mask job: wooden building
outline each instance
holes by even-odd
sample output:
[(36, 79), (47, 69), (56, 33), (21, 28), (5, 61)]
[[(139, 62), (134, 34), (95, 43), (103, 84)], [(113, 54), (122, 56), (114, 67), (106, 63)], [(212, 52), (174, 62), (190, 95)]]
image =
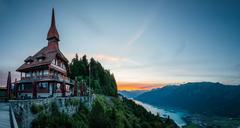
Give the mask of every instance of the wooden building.
[(35, 55), (27, 57), (24, 61), (24, 65), (23, 63), (16, 71), (20, 72), (21, 74), (21, 78), (20, 80), (16, 82), (16, 93), (18, 98), (41, 98), (45, 97), (64, 96), (69, 96), (73, 94), (73, 88), (74, 84), (67, 76), (67, 72), (69, 67), (67, 58), (62, 53), (59, 48), (59, 34), (58, 34), (56, 26), (55, 21), (54, 9), (52, 9), (52, 14), (51, 25), (47, 35), (48, 45), (40, 50)]

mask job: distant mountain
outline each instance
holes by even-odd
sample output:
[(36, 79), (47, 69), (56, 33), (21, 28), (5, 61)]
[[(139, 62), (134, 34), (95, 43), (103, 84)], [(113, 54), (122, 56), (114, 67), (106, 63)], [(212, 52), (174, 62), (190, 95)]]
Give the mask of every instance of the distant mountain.
[(118, 91), (118, 93), (128, 98), (134, 98), (148, 91), (144, 90), (140, 90), (128, 91), (124, 90), (122, 91)]
[(177, 86), (166, 86), (162, 88), (152, 90), (148, 92), (142, 94), (135, 98), (135, 99), (157, 106), (162, 106), (178, 108), (187, 110), (191, 112), (210, 114), (214, 115), (227, 116), (233, 117), (234, 116), (239, 116), (240, 114), (240, 86), (226, 85), (221, 84), (219, 83), (203, 82), (200, 82), (196, 83), (190, 83), (184, 84)]

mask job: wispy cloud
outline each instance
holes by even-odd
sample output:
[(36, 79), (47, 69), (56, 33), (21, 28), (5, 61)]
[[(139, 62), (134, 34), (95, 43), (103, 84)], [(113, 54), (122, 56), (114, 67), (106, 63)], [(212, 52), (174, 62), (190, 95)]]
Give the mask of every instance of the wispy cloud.
[(237, 64), (235, 67), (237, 70), (238, 71), (240, 72), (240, 64)]
[(156, 8), (151, 11), (153, 12), (149, 14), (142, 22), (142, 23), (136, 31), (130, 38), (127, 42), (127, 47), (128, 47), (132, 45), (138, 41), (144, 34), (146, 30), (147, 30), (149, 26), (156, 17), (158, 13), (157, 14), (158, 10), (157, 12), (158, 9)]
[(183, 42), (179, 42), (179, 45), (176, 50), (174, 57), (176, 57), (180, 55), (182, 53), (183, 53), (186, 47), (186, 41), (181, 41)]
[(128, 59), (123, 57), (118, 57), (107, 55), (101, 54), (97, 54), (92, 56), (94, 57), (92, 58), (98, 59), (96, 60), (104, 61), (117, 62), (128, 61)]
[(84, 23), (84, 27), (85, 26), (90, 30), (97, 34), (101, 34), (102, 32), (102, 31), (97, 23), (97, 22), (94, 21), (91, 17), (86, 15), (82, 13), (83, 14), (79, 15), (79, 18), (82, 23), (83, 25)]
[(130, 82), (119, 82), (117, 83), (118, 85), (118, 90), (150, 90), (156, 88), (160, 88), (166, 85), (163, 84), (156, 84), (148, 83), (144, 83), (138, 82), (140, 83)]
[[(129, 63), (134, 65), (138, 65), (139, 64), (138, 62), (126, 57), (122, 57), (109, 55), (105, 54), (86, 54), (88, 58), (92, 58), (91, 57), (99, 61), (104, 62), (113, 63), (117, 64), (118, 62), (118, 64), (123, 63)], [(66, 57), (70, 60), (71, 60), (75, 57), (76, 53), (69, 53), (65, 55), (67, 56)], [(84, 55), (83, 54), (81, 55), (82, 54), (78, 54), (80, 58), (82, 56)]]
[(133, 44), (140, 38), (141, 38), (141, 37), (145, 31), (149, 23), (150, 22), (144, 22), (139, 28), (136, 32), (136, 34), (135, 32), (127, 43), (127, 46), (131, 46)]

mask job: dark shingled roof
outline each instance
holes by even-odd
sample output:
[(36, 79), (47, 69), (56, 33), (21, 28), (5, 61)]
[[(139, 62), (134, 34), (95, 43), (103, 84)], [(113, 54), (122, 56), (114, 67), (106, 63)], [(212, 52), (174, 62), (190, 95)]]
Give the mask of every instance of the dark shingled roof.
[[(34, 67), (40, 66), (52, 64), (50, 63), (57, 57), (61, 58), (61, 59), (67, 63), (68, 63), (68, 60), (67, 59), (62, 53), (59, 49), (54, 49), (47, 47), (45, 47), (43, 48), (33, 56), (29, 57), (27, 59), (25, 60), (26, 62), (26, 63), (25, 63), (19, 67), (16, 71), (20, 71)], [(26, 64), (28, 59), (31, 58), (31, 60), (33, 60), (30, 64)], [(38, 58), (42, 56), (44, 56), (43, 60), (42, 61), (38, 61)]]

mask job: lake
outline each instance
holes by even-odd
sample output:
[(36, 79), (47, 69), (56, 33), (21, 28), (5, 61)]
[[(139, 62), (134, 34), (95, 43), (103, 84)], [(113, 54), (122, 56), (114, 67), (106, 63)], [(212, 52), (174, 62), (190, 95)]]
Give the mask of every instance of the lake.
[(179, 127), (185, 126), (183, 125), (186, 125), (186, 123), (183, 119), (184, 115), (185, 117), (187, 113), (174, 110), (174, 111), (162, 108), (157, 107), (144, 103), (140, 101), (135, 100), (131, 99), (136, 103), (142, 106), (148, 111), (156, 115), (157, 115), (158, 112), (160, 116), (166, 118), (169, 116), (171, 120), (172, 119)]

